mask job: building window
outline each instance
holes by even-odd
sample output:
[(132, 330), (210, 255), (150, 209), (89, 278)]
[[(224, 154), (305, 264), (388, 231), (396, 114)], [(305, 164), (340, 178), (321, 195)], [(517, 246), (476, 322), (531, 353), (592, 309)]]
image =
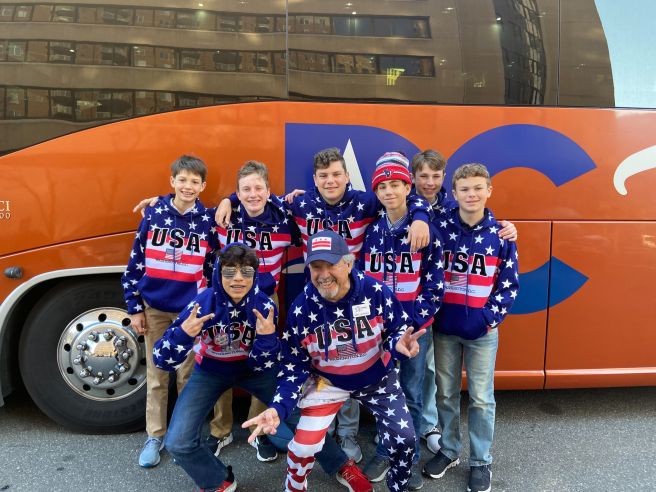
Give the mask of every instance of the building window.
[(61, 22), (72, 23), (76, 21), (76, 7), (68, 5), (55, 5), (52, 20), (55, 22)]
[(26, 47), (26, 42), (20, 41), (9, 41), (7, 45), (7, 61), (25, 61)]
[(224, 14), (217, 14), (217, 31), (233, 32), (237, 32), (239, 29), (239, 20), (238, 16), (234, 15)]
[(239, 66), (239, 55), (236, 51), (231, 51), (219, 50), (214, 55), (214, 60), (215, 66), (217, 71), (228, 71), (232, 72), (237, 71), (237, 67)]
[(6, 110), (7, 118), (24, 118), (26, 114), (25, 107), (25, 90), (21, 88), (15, 88), (11, 87), (6, 89)]
[(149, 27), (153, 27), (154, 17), (154, 11), (150, 9), (135, 9), (135, 16), (134, 25), (138, 26)]
[(135, 91), (135, 116), (147, 115), (155, 112), (156, 103), (155, 102), (155, 96), (154, 92), (150, 91)]
[(27, 118), (49, 118), (49, 105), (48, 90), (38, 89), (29, 89), (26, 91), (27, 95)]
[(132, 52), (132, 56), (133, 66), (138, 67), (154, 67), (155, 65), (154, 60), (155, 62), (154, 48), (150, 46), (133, 46)]
[(176, 68), (176, 59), (175, 50), (171, 48), (155, 48), (156, 64), (158, 68), (167, 68), (169, 69)]
[(51, 91), (50, 102), (51, 118), (70, 120), (74, 119), (75, 100), (73, 96), (73, 92), (69, 90), (57, 89)]
[(156, 110), (159, 112), (165, 111), (169, 111), (175, 109), (175, 97), (173, 93), (169, 92), (156, 92)]
[(43, 22), (49, 22), (52, 20), (52, 16), (53, 6), (51, 5), (35, 5), (32, 17), (32, 21)]
[(69, 42), (51, 41), (50, 44), (49, 61), (57, 63), (73, 63), (75, 56), (75, 51), (73, 48), (73, 43)]
[(49, 50), (47, 41), (29, 41), (27, 51), (27, 62), (48, 63), (48, 58)]
[(170, 10), (155, 10), (153, 23), (155, 27), (171, 28), (175, 26), (175, 12)]
[(15, 7), (13, 6), (4, 6), (0, 7), (0, 22), (7, 22), (12, 21), (14, 14)]
[(14, 21), (29, 21), (31, 17), (32, 13), (32, 6), (17, 6), (14, 16)]

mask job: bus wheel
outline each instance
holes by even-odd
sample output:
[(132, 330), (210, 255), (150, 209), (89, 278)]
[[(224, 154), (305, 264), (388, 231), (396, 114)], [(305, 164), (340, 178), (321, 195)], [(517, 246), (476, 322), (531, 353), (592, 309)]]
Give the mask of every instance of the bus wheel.
[(60, 424), (76, 431), (90, 433), (109, 433), (130, 432), (144, 428), (146, 384), (146, 360), (144, 337), (133, 332), (124, 305), (121, 287), (118, 279), (89, 280), (64, 282), (46, 293), (34, 307), (27, 319), (20, 339), (19, 358), (21, 374), (26, 387), (33, 400), (44, 413)]

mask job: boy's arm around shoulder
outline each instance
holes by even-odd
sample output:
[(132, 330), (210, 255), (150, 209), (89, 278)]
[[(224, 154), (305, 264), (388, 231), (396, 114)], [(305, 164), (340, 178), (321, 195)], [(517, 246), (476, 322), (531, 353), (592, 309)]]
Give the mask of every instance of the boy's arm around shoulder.
[(499, 262), (496, 281), (493, 289), (483, 309), (484, 316), (490, 328), (495, 328), (504, 320), (511, 308), (519, 292), (519, 267), (517, 246), (515, 242), (501, 240), (502, 244), (498, 260)]
[(440, 306), (444, 291), (444, 274), (442, 258), (443, 253), (441, 237), (435, 228), (431, 224), (430, 229), (431, 233), (429, 245), (421, 251), (422, 255), (422, 272), (420, 282), (421, 290), (415, 301), (414, 310), (415, 316), (414, 323), (415, 331), (424, 328), (430, 328), (433, 322), (435, 316)]

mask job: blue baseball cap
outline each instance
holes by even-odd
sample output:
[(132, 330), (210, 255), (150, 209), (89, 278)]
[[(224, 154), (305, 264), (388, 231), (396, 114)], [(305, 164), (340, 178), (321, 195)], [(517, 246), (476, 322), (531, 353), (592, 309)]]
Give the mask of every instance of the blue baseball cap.
[(307, 245), (307, 255), (305, 265), (307, 266), (313, 261), (323, 260), (331, 264), (335, 264), (339, 262), (343, 256), (350, 253), (348, 246), (344, 238), (332, 230), (323, 230), (309, 237)]

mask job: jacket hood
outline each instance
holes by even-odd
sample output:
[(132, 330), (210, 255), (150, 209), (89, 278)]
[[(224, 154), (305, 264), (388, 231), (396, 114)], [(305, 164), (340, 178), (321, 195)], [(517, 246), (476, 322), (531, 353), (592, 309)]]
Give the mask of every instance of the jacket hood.
[(460, 220), (459, 211), (459, 207), (448, 211), (448, 220), (461, 232), (459, 233), (469, 235), (478, 230), (484, 227), (490, 227), (498, 224), (496, 220), (489, 209), (485, 208), (483, 219), (473, 227), (471, 227)]
[(317, 206), (323, 209), (325, 215), (325, 211), (334, 211), (339, 215), (344, 206), (352, 201), (356, 192), (353, 188), (351, 183), (348, 181), (345, 192), (341, 200), (337, 203), (333, 205), (329, 204), (321, 195), (317, 187), (315, 185), (313, 189), (307, 192), (308, 198)]
[[(216, 320), (227, 326), (230, 322), (229, 312), (232, 308), (241, 309), (245, 309), (248, 325), (255, 327), (256, 318), (253, 312), (255, 305), (255, 298), (258, 291), (258, 270), (256, 267), (252, 287), (239, 302), (236, 304), (223, 288), (221, 275), (220, 273), (221, 267), (219, 258), (217, 255), (212, 276), (212, 284), (215, 306), (215, 313), (222, 312), (222, 319)], [(228, 245), (221, 249), (221, 252), (235, 245), (245, 246), (244, 244), (236, 242)]]
[(286, 216), (286, 213), (282, 201), (278, 196), (271, 194), (262, 213), (256, 217), (250, 217), (243, 206), (240, 204), (237, 210), (242, 220), (241, 222), (242, 226), (248, 224), (253, 224), (257, 227), (261, 224), (265, 224), (271, 226), (281, 223)]

